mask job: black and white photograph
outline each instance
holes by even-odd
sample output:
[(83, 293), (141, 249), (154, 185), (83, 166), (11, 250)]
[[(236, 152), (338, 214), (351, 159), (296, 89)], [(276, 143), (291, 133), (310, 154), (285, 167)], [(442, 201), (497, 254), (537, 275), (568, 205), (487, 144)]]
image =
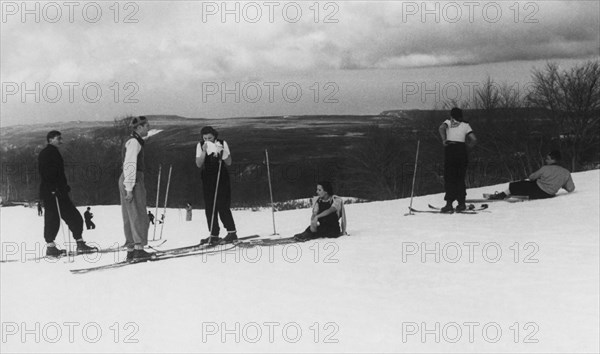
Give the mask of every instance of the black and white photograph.
[(274, 1), (128, 0), (64, 1), (0, 0), (0, 353), (599, 353), (600, 341), (600, 3), (596, 0), (399, 1), (321, 0)]

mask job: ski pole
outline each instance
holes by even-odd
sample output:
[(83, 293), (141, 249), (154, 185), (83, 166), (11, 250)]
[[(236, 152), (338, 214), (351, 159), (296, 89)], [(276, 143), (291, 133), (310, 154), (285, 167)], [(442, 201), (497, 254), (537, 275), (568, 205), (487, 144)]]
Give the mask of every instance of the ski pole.
[[(157, 184), (156, 202), (155, 205), (155, 215), (157, 222), (158, 220), (158, 212), (159, 200), (160, 184), (161, 178), (162, 164), (160, 164), (159, 167), (158, 179)], [(154, 225), (153, 236), (152, 241), (155, 241), (156, 229), (157, 226), (155, 222)]]
[(413, 175), (411, 192), (411, 196), (409, 209), (409, 213), (404, 215), (414, 215), (412, 212), (412, 205), (414, 194), (414, 189), (418, 164), (418, 159), (420, 143), (420, 140), (418, 140), (417, 145), (415, 161), (415, 165)]
[(276, 231), (275, 218), (275, 209), (274, 205), (272, 188), (270, 172), (268, 152), (265, 148), (266, 162), (268, 177), (268, 182), (269, 186), (270, 196), (272, 211), (272, 217), (273, 227), (274, 233), (271, 235), (279, 235)]
[(209, 237), (212, 237), (215, 216), (216, 206), (218, 191), (219, 184), (221, 171), (222, 159), (219, 160), (219, 165), (216, 183), (215, 192), (213, 203), (213, 207), (212, 211), (210, 227), (210, 233)]
[(62, 230), (63, 240), (65, 244), (67, 247), (67, 258), (68, 262), (72, 262), (72, 260), (69, 260), (69, 254), (71, 247), (70, 242), (70, 238), (69, 241), (65, 235), (65, 233), (64, 226), (62, 222), (62, 216), (58, 199), (58, 197), (55, 193), (55, 199), (58, 213), (59, 217), (60, 226)]
[(161, 229), (159, 239), (160, 241), (162, 238), (162, 234), (166, 218), (166, 213), (167, 203), (170, 185), (171, 175), (172, 169), (172, 165), (170, 165), (168, 179), (166, 190), (165, 200), (164, 205), (164, 209), (163, 216), (165, 216), (161, 225)]

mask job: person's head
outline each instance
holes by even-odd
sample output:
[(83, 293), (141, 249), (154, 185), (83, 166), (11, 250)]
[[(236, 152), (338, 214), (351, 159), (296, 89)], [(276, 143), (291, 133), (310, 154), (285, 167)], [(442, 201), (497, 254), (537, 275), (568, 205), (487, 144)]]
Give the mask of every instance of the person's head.
[(141, 116), (137, 117), (133, 117), (131, 120), (129, 125), (131, 130), (135, 132), (142, 137), (144, 137), (148, 135), (148, 130), (149, 132), (150, 125), (147, 118), (144, 116)]
[(549, 165), (550, 164), (555, 164), (561, 161), (562, 157), (561, 153), (557, 150), (553, 150), (546, 155), (545, 159), (545, 163)]
[(455, 120), (461, 122), (463, 121), (463, 114), (461, 109), (456, 107), (453, 107), (450, 112), (450, 116)]
[(333, 188), (331, 182), (327, 181), (319, 181), (317, 184), (317, 189), (316, 189), (318, 197), (326, 197), (331, 196), (335, 193), (333, 193)]
[(218, 132), (212, 127), (210, 126), (206, 126), (201, 129), (202, 140), (205, 141), (215, 142), (218, 136)]
[(88, 212), (90, 209), (90, 207), (87, 207)]
[(56, 146), (62, 144), (62, 137), (60, 132), (56, 130), (51, 130), (53, 131), (48, 132), (47, 137), (47, 143)]

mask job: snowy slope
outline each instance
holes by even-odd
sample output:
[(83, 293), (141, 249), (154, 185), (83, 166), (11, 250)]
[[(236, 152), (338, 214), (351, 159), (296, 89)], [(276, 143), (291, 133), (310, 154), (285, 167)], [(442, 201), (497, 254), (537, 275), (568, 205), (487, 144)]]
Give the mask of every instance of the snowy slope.
[[(219, 255), (170, 260), (75, 276), (67, 270), (112, 262), (114, 255), (103, 255), (96, 259), (77, 258), (73, 263), (41, 261), (0, 264), (2, 352), (51, 352), (55, 353), (106, 352), (295, 352), (474, 352), (599, 352), (599, 257), (600, 173), (596, 170), (572, 175), (577, 188), (573, 194), (560, 193), (555, 199), (511, 204), (502, 202), (491, 204), (489, 211), (474, 215), (445, 215), (423, 214), (405, 216), (409, 199), (347, 205), (349, 237), (309, 242), (303, 244), (241, 250)], [(2, 260), (23, 257), (26, 249), (43, 251), (43, 221), (32, 208), (14, 207), (1, 209)], [(164, 235), (168, 240), (164, 248), (193, 244), (207, 235), (203, 210), (194, 210), (193, 222), (186, 222), (184, 210), (168, 209)], [(84, 233), (85, 240), (107, 246), (123, 243), (120, 206), (92, 206), (98, 229)], [(240, 235), (273, 233), (270, 210), (258, 211), (233, 211)], [(310, 215), (309, 209), (277, 212), (277, 232), (287, 236), (306, 228)], [(423, 210), (430, 203), (442, 205), (442, 194), (415, 198), (414, 206)], [(504, 189), (503, 185), (469, 190), (469, 197), (479, 197), (481, 193)]]

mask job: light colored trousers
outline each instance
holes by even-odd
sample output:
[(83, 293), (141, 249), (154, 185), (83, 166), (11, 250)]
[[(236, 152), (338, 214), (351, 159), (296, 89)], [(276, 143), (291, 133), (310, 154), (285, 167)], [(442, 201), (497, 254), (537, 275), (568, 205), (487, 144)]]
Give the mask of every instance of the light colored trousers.
[(144, 246), (148, 244), (148, 234), (149, 222), (148, 215), (146, 211), (146, 191), (144, 183), (144, 173), (139, 170), (136, 174), (136, 182), (133, 191), (133, 199), (130, 203), (125, 200), (126, 193), (124, 183), (124, 176), (122, 172), (118, 183), (124, 228), (124, 232), (126, 240), (125, 246), (130, 249), (134, 248), (134, 244)]

